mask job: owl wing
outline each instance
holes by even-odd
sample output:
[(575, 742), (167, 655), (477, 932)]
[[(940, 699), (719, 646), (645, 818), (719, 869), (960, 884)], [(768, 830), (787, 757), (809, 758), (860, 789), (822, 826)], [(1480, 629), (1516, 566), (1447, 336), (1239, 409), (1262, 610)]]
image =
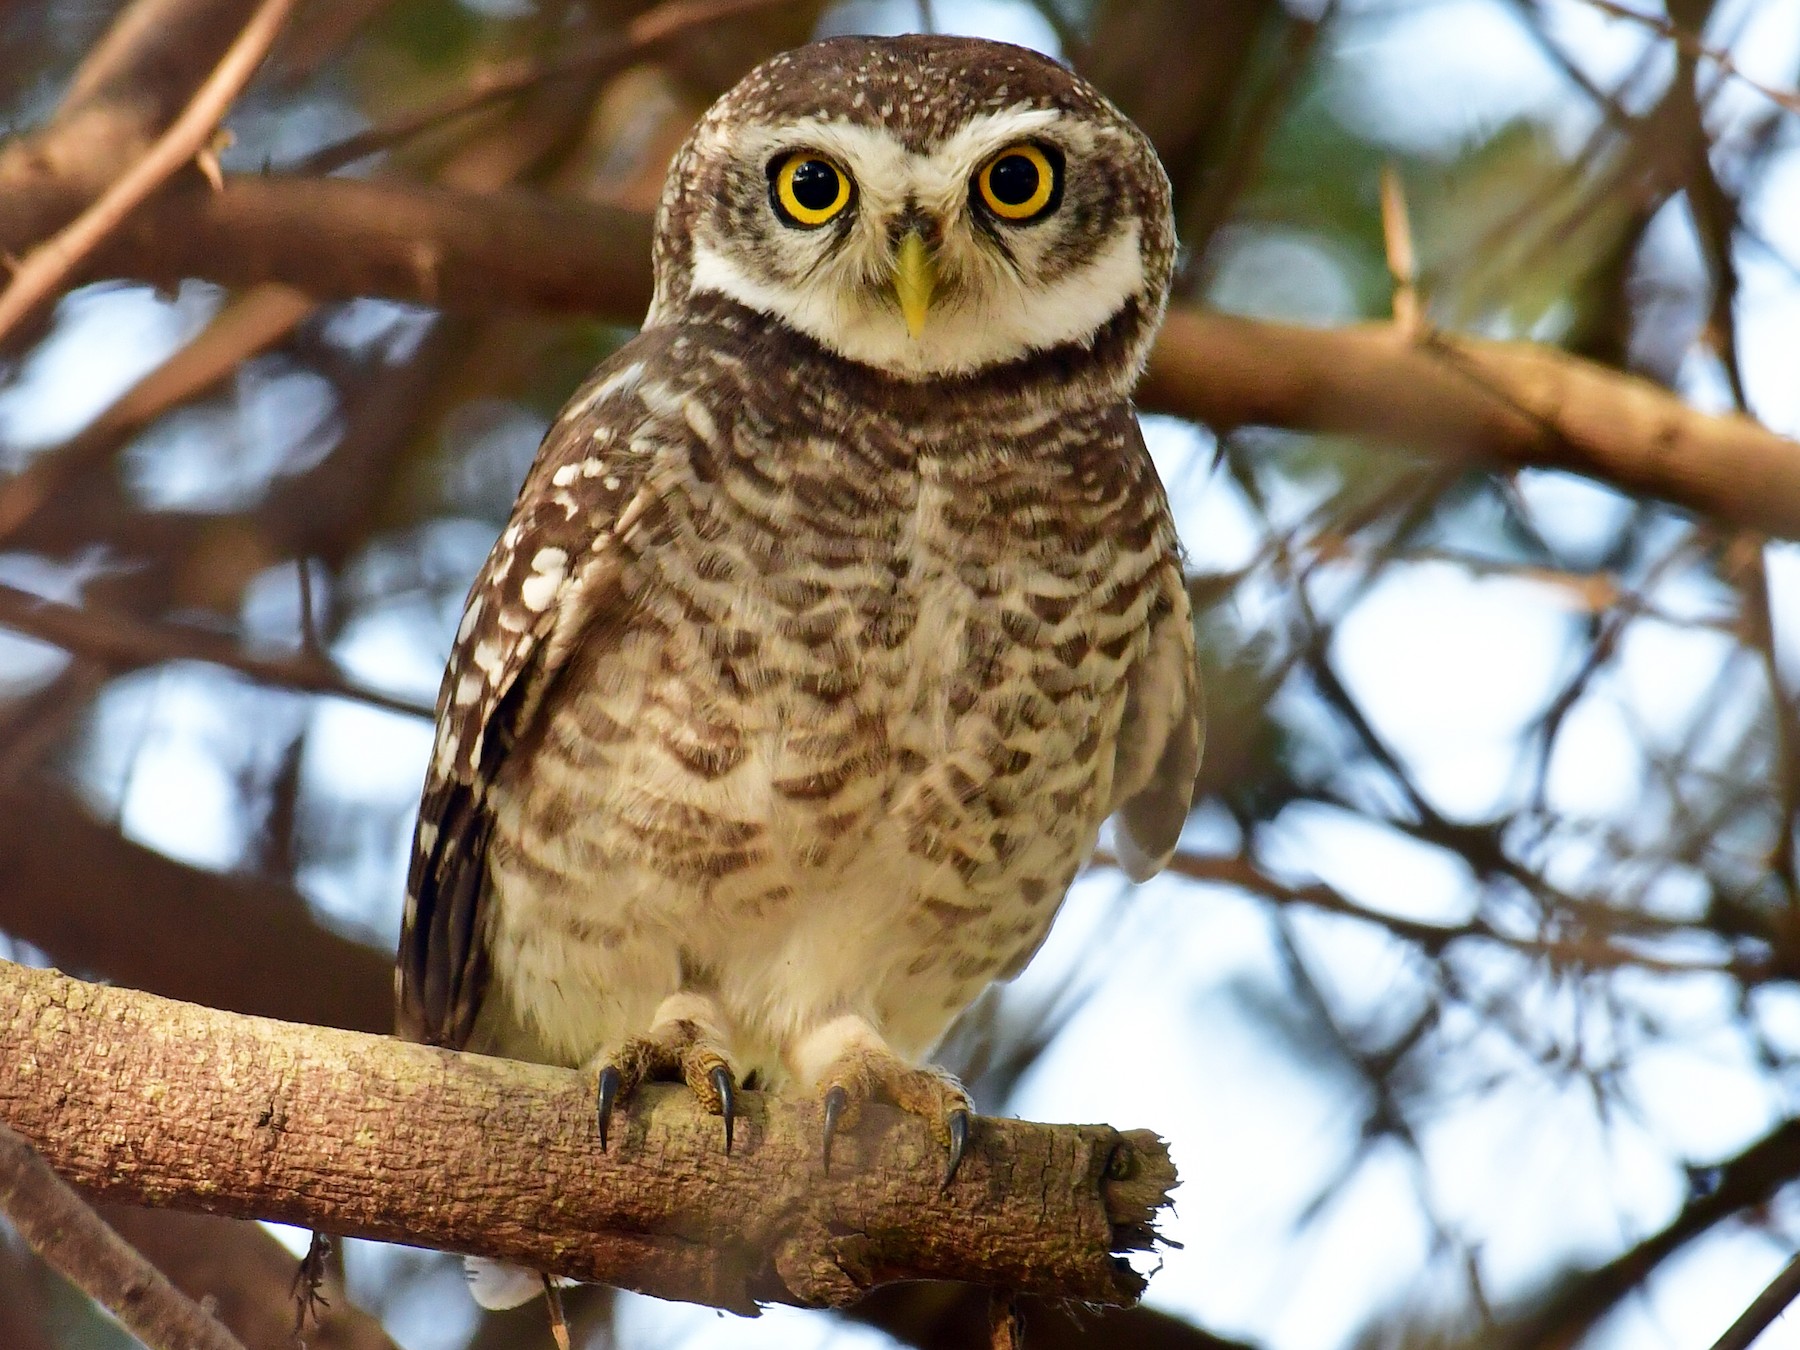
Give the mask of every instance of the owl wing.
[(397, 1031), (405, 1039), (460, 1048), (469, 1040), (488, 984), (487, 850), (493, 827), (490, 792), (508, 750), (525, 735), (579, 639), (626, 617), (621, 599), (619, 542), (646, 513), (658, 438), (643, 433), (652, 415), (639, 393), (646, 366), (662, 344), (646, 335), (628, 344), (597, 369), (548, 431), (504, 529), (472, 587), (438, 696), (436, 739), (424, 786), (408, 876), (406, 904), (396, 963)]
[[(1115, 820), (1115, 851), (1129, 878), (1140, 882), (1158, 873), (1172, 856), (1189, 812), (1204, 739), (1205, 719), (1191, 609), (1172, 529), (1164, 556), (1153, 577), (1157, 596), (1150, 610), (1150, 642), (1143, 658), (1129, 671), (1125, 706), (1115, 758), (1111, 809)], [(1167, 502), (1152, 469), (1147, 485), (1167, 520)], [(1133, 420), (1133, 434), (1146, 467), (1149, 459)]]

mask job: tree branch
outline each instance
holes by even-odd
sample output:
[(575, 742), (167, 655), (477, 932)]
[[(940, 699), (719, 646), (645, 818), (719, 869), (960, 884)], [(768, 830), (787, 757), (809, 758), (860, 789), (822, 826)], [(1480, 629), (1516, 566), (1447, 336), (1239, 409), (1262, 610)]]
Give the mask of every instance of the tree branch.
[(828, 1179), (819, 1166), (817, 1105), (743, 1092), (735, 1153), (723, 1154), (717, 1120), (701, 1113), (685, 1089), (653, 1085), (632, 1101), (612, 1152), (598, 1150), (590, 1084), (574, 1072), (450, 1052), (351, 1033), (249, 1018), (0, 963), (1, 1114), (67, 1178), (103, 1199), (263, 1218), (510, 1260), (555, 1273), (746, 1312), (767, 1301), (838, 1307), (891, 1280), (955, 1279), (1109, 1305), (1135, 1301), (1145, 1282), (1117, 1253), (1147, 1249), (1175, 1178), (1164, 1144), (1149, 1132), (981, 1120), (955, 1185), (940, 1191), (941, 1151), (920, 1120), (872, 1106)]
[(1800, 1295), (1800, 1256), (1796, 1256), (1778, 1274), (1746, 1310), (1714, 1344), (1711, 1350), (1750, 1350), (1756, 1341), (1787, 1309)]
[(0, 930), (35, 944), (60, 963), (171, 996), (273, 1017), (367, 1030), (392, 1026), (392, 957), (320, 927), (297, 892), (273, 881), (223, 875), (192, 868), (127, 839), (43, 782), (0, 786)]
[(176, 660), (193, 660), (215, 664), (277, 687), (347, 699), (410, 716), (430, 718), (434, 711), (429, 704), (384, 693), (343, 675), (325, 659), (303, 653), (290, 657), (262, 657), (243, 650), (233, 638), (201, 629), (148, 623), (123, 613), (108, 613), (47, 600), (0, 582), (0, 627), (49, 642), (114, 670), (129, 670)]
[(127, 1329), (153, 1350), (244, 1350), (243, 1346), (205, 1310), (181, 1294), (161, 1273), (117, 1234), (60, 1178), (19, 1134), (0, 1121), (0, 1210), (26, 1242), (60, 1273), (114, 1314)]
[(1434, 335), (1411, 343), (1389, 324), (1318, 330), (1185, 309), (1171, 313), (1138, 396), (1142, 407), (1196, 418), (1222, 430), (1250, 424), (1378, 437), (1476, 465), (1559, 468), (1588, 476), (1627, 492), (1655, 496), (1701, 514), (1789, 538), (1800, 538), (1800, 446), (1744, 416), (1702, 414), (1651, 382), (1542, 345)]
[(1752, 1207), (1764, 1204), (1800, 1174), (1800, 1120), (1787, 1120), (1739, 1154), (1704, 1172), (1705, 1186), (1699, 1187), (1669, 1224), (1599, 1267), (1575, 1276), (1544, 1305), (1491, 1340), (1497, 1350), (1564, 1350), (1577, 1345), (1609, 1311), (1639, 1288), (1666, 1259), (1723, 1220)]
[(210, 1298), (220, 1321), (251, 1350), (399, 1350), (376, 1318), (351, 1304), (334, 1280), (328, 1280), (325, 1308), (318, 1323), (296, 1339), (295, 1257), (265, 1229), (256, 1224), (206, 1215), (114, 1205), (102, 1208), (102, 1217), (159, 1268), (181, 1292), (194, 1299)]
[[(1389, 324), (1319, 330), (1182, 308), (1171, 313), (1139, 393), (1140, 406), (1229, 428), (1250, 424), (1377, 437), (1476, 465), (1556, 467), (1783, 538), (1800, 538), (1800, 446), (1743, 416), (1704, 415), (1652, 383), (1539, 344), (1432, 336), (1410, 343)], [(637, 212), (522, 194), (478, 195), (407, 184), (329, 179), (233, 178), (223, 192), (172, 191), (137, 213), (99, 264), (110, 272), (164, 282), (197, 275), (234, 286), (276, 279), (324, 299), (376, 294), (455, 309), (531, 309), (591, 314), (623, 324), (637, 322), (649, 297), (649, 219)]]
[(90, 276), (123, 275), (164, 283), (198, 276), (233, 287), (280, 280), (323, 300), (378, 296), (478, 314), (530, 310), (593, 315), (622, 324), (637, 324), (650, 300), (650, 218), (643, 213), (520, 190), (482, 193), (387, 180), (226, 176), (224, 191), (171, 190), (138, 211), (97, 259)]
[(32, 251), (14, 270), (11, 280), (0, 294), (0, 340), (58, 290), (66, 278), (136, 208), (203, 149), (234, 100), (267, 53), (296, 0), (265, 0), (180, 116), (155, 143), (71, 224)]

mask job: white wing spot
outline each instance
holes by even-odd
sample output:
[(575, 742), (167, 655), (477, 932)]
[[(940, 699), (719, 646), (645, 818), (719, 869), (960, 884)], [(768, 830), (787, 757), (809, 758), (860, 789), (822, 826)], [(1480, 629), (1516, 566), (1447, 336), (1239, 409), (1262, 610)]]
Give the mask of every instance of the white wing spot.
[(718, 441), (718, 430), (714, 420), (706, 406), (696, 400), (690, 399), (685, 402), (683, 411), (688, 424), (702, 442), (710, 446)]
[(445, 724), (443, 731), (439, 738), (434, 759), (434, 773), (441, 778), (446, 778), (451, 775), (458, 753), (458, 741), (456, 736), (450, 732), (449, 724)]
[(455, 637), (459, 642), (467, 639), (474, 629), (484, 606), (483, 598), (478, 595), (470, 601), (462, 617)]
[(560, 547), (549, 546), (539, 549), (532, 559), (533, 574), (521, 584), (521, 597), (525, 605), (534, 612), (541, 612), (552, 603), (566, 576), (568, 553)]
[(617, 491), (622, 483), (616, 475), (607, 475), (603, 480), (603, 486), (606, 491)]
[(477, 702), (486, 683), (480, 674), (473, 672), (466, 672), (460, 677), (454, 693), (453, 702), (458, 706), (467, 706)]
[(559, 467), (552, 476), (553, 485), (560, 488), (568, 486), (578, 476), (579, 466), (570, 464)]
[(476, 644), (472, 654), (472, 661), (477, 668), (490, 677), (497, 676), (502, 665), (502, 652), (499, 644), (492, 640), (484, 640)]
[(559, 571), (555, 573), (535, 573), (524, 581), (520, 589), (521, 600), (527, 608), (534, 612), (541, 612), (550, 606), (562, 584), (563, 574)]

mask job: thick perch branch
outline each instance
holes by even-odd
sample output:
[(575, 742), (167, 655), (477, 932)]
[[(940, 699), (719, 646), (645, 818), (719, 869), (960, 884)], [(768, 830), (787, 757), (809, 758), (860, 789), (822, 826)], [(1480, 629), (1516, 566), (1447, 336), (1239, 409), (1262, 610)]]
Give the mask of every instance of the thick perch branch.
[(1176, 1179), (1164, 1145), (1151, 1133), (982, 1119), (955, 1185), (940, 1194), (941, 1152), (921, 1121), (877, 1107), (834, 1152), (832, 1176), (821, 1174), (817, 1105), (744, 1092), (734, 1154), (722, 1154), (719, 1125), (678, 1088), (652, 1087), (631, 1102), (610, 1154), (598, 1151), (590, 1085), (573, 1072), (449, 1052), (353, 1033), (235, 1015), (0, 962), (0, 1114), (65, 1177), (101, 1199), (261, 1218), (505, 1259), (553, 1272), (748, 1313), (760, 1301), (839, 1306), (890, 1280), (954, 1279), (1102, 1304), (1132, 1303), (1145, 1283), (1117, 1253), (1149, 1248), (1154, 1217)]

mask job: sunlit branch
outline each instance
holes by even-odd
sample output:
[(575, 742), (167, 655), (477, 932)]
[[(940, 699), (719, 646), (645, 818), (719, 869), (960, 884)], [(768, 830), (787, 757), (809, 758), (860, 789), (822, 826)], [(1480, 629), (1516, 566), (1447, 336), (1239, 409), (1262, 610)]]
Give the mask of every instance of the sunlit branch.
[[(1537, 344), (1434, 335), (1429, 342), (1404, 342), (1388, 324), (1319, 330), (1182, 308), (1171, 314), (1139, 394), (1142, 406), (1229, 428), (1253, 424), (1377, 437), (1443, 456), (1458, 465), (1561, 468), (1783, 538), (1800, 538), (1800, 446), (1745, 417), (1702, 414), (1652, 383)], [(172, 192), (146, 205), (103, 261), (110, 271), (161, 281), (201, 275), (230, 285), (277, 279), (321, 298), (380, 295), (481, 312), (521, 309), (589, 313), (625, 324), (637, 321), (648, 298), (649, 220), (640, 214), (558, 198), (467, 194), (425, 186), (328, 179), (228, 178), (224, 192)]]
[(229, 107), (260, 64), (296, 0), (265, 0), (178, 118), (157, 141), (70, 225), (31, 251), (15, 267), (10, 281), (0, 295), (0, 339), (64, 285), (71, 274), (140, 204), (203, 151)]
[(817, 1104), (741, 1092), (733, 1153), (722, 1150), (719, 1120), (702, 1112), (686, 1088), (657, 1085), (634, 1096), (604, 1153), (594, 1131), (592, 1082), (579, 1073), (227, 1013), (0, 963), (0, 1062), (23, 1070), (0, 1075), (0, 1112), (64, 1177), (103, 1199), (290, 1222), (342, 1234), (441, 1247), (650, 1293), (748, 1312), (760, 1301), (839, 1306), (890, 1280), (952, 1279), (1103, 1304), (1133, 1303), (1145, 1283), (1118, 1255), (1154, 1244), (1153, 1220), (1176, 1180), (1164, 1146), (1152, 1133), (981, 1119), (954, 1185), (942, 1186), (943, 1151), (920, 1119), (871, 1106), (849, 1140), (839, 1136), (829, 1177), (821, 1168)]

